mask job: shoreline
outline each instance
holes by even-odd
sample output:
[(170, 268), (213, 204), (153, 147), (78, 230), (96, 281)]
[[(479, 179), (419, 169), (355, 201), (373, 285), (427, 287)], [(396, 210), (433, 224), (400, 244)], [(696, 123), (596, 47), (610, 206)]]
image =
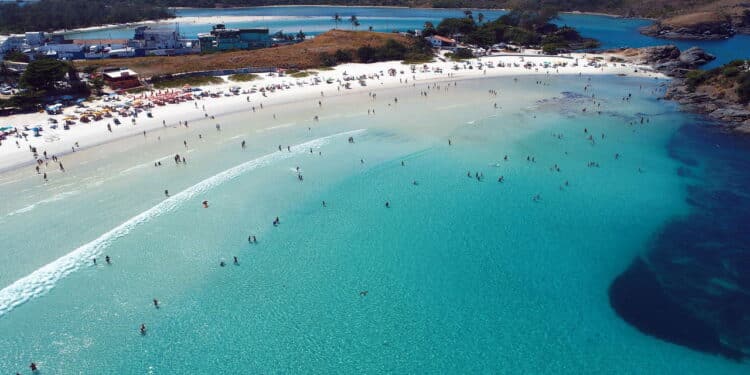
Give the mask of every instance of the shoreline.
[[(314, 7), (321, 8), (363, 8), (386, 9), (417, 9), (441, 11), (447, 10), (496, 11), (510, 11), (506, 8), (474, 8), (470, 7), (462, 8), (443, 8), (421, 7), (381, 6), (351, 5), (344, 6), (334, 5), (306, 5), (276, 5), (254, 6), (245, 6), (221, 8), (177, 7), (173, 7), (167, 8), (173, 10), (242, 10), (274, 8)], [(142, 25), (183, 22), (179, 19), (184, 19), (184, 23), (204, 23), (195, 21), (205, 18), (206, 19), (220, 18), (223, 15), (199, 16), (180, 16), (174, 15), (176, 17), (117, 24), (111, 24), (92, 26), (83, 28), (55, 30), (51, 33), (70, 34), (93, 31), (99, 31), (140, 26)], [(636, 19), (640, 19), (652, 21), (656, 21), (656, 18), (638, 17), (630, 17), (623, 15), (613, 13), (595, 12), (573, 10), (560, 12), (560, 14), (599, 16), (615, 18)], [(227, 18), (233, 17), (231, 22), (241, 22), (242, 19), (250, 19), (260, 17), (297, 17), (295, 16), (275, 16), (271, 15), (265, 16), (249, 15), (245, 16), (239, 15), (226, 15)]]
[[(264, 105), (269, 107), (315, 99), (324, 91), (327, 95), (335, 96), (400, 87), (405, 85), (424, 84), (441, 81), (456, 81), (475, 78), (550, 74), (555, 75), (624, 75), (630, 77), (668, 78), (645, 65), (633, 64), (607, 63), (605, 55), (576, 53), (572, 58), (578, 59), (582, 66), (553, 67), (543, 68), (541, 63), (572, 63), (571, 57), (552, 56), (506, 55), (477, 58), (466, 61), (472, 66), (478, 66), (478, 62), (511, 65), (502, 68), (468, 69), (453, 70), (453, 66), (467, 66), (462, 62), (438, 61), (426, 64), (430, 69), (424, 72), (419, 69), (412, 73), (409, 65), (396, 61), (367, 64), (342, 64), (329, 71), (318, 71), (317, 75), (324, 81), (319, 84), (309, 84), (315, 79), (312, 75), (305, 78), (297, 78), (261, 75), (262, 79), (248, 82), (235, 82), (229, 81), (216, 85), (204, 86), (204, 90), (226, 92), (230, 87), (237, 86), (244, 90), (273, 86), (282, 87), (264, 96), (259, 92), (228, 97), (209, 98), (153, 107), (153, 119), (140, 114), (135, 125), (131, 125), (131, 118), (122, 118), (119, 126), (112, 126), (112, 133), (107, 130), (106, 125), (110, 119), (72, 125), (70, 130), (48, 129), (47, 118), (56, 118), (60, 124), (64, 116), (75, 115), (75, 107), (66, 108), (63, 114), (50, 116), (45, 113), (33, 113), (8, 116), (4, 122), (8, 126), (14, 126), (21, 130), (26, 126), (33, 127), (41, 124), (45, 129), (40, 137), (29, 137), (27, 142), (21, 138), (9, 137), (0, 148), (0, 174), (15, 171), (35, 163), (28, 146), (36, 147), (40, 155), (46, 150), (50, 157), (70, 154), (76, 143), (80, 143), (75, 152), (80, 151), (159, 129), (176, 126), (183, 121), (191, 122), (241, 111), (249, 111), (251, 106)], [(342, 86), (345, 74), (349, 77), (366, 77), (362, 86), (356, 79), (348, 81), (352, 87), (348, 89)], [(586, 58), (603, 57), (601, 67), (588, 66)], [(104, 101), (100, 99), (86, 104), (91, 108), (102, 105)], [(523, 68), (526, 62), (541, 65), (534, 68)], [(384, 73), (394, 68), (398, 73), (392, 77)], [(206, 112), (198, 110), (199, 106), (210, 107)], [(334, 80), (333, 84), (325, 84), (326, 79)], [(138, 99), (140, 95), (135, 95), (132, 100)]]

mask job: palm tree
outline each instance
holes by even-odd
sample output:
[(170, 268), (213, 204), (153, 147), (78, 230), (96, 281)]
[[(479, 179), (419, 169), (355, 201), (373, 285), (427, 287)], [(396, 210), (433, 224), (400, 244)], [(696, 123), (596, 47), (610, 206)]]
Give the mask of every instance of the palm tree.
[(360, 27), (360, 24), (356, 15), (352, 15), (350, 18), (350, 22), (355, 30), (359, 25)]
[(335, 13), (333, 17), (333, 19), (335, 23), (336, 27), (334, 28), (337, 28), (338, 24), (341, 20), (341, 18), (339, 14), (337, 13)]

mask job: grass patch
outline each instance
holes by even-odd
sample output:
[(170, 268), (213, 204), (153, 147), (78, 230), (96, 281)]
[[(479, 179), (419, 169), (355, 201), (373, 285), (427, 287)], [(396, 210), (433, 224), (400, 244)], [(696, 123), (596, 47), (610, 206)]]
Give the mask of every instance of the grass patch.
[(262, 79), (259, 75), (251, 73), (246, 73), (248, 74), (237, 74), (231, 75), (227, 78), (231, 81), (238, 82), (248, 82), (256, 80)]
[(322, 66), (317, 68), (316, 69), (316, 70), (321, 71), (331, 71), (335, 69), (332, 67), (326, 66)]
[(294, 78), (304, 78), (316, 74), (316, 72), (302, 71), (294, 71), (288, 74), (288, 75)]
[(197, 86), (216, 84), (220, 84), (225, 82), (222, 78), (210, 76), (197, 76), (195, 77), (183, 77), (179, 78), (161, 77), (156, 77), (152, 78), (153, 86), (158, 89), (175, 88), (183, 87), (184, 85)]

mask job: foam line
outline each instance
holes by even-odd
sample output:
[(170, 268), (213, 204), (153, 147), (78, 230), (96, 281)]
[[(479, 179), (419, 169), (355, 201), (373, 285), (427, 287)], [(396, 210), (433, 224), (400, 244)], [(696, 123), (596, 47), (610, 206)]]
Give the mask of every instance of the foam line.
[(166, 199), (160, 203), (126, 221), (92, 241), (81, 246), (67, 254), (14, 282), (0, 291), (0, 318), (22, 304), (49, 292), (60, 280), (84, 266), (91, 264), (91, 259), (99, 255), (117, 239), (126, 235), (138, 226), (174, 210), (182, 204), (209, 190), (252, 170), (265, 166), (273, 162), (289, 158), (295, 155), (304, 154), (311, 148), (317, 148), (327, 144), (332, 138), (343, 137), (363, 133), (365, 129), (360, 129), (327, 136), (297, 145), (291, 148), (291, 152), (274, 152), (246, 162), (209, 177), (186, 189)]

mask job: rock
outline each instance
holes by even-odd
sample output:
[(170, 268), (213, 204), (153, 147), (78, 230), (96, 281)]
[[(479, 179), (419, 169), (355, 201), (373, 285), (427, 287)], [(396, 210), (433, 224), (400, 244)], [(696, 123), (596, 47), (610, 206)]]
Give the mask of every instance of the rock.
[(641, 56), (647, 64), (663, 63), (679, 58), (680, 54), (680, 50), (676, 46), (672, 45), (664, 45), (660, 46), (645, 47), (640, 49)]
[(750, 111), (743, 109), (727, 107), (722, 107), (710, 112), (710, 117), (721, 119), (725, 121), (738, 122), (744, 122), (750, 119)]
[(701, 48), (695, 46), (681, 52), (679, 56), (679, 61), (684, 64), (689, 68), (696, 68), (717, 58), (713, 55), (708, 53)]

